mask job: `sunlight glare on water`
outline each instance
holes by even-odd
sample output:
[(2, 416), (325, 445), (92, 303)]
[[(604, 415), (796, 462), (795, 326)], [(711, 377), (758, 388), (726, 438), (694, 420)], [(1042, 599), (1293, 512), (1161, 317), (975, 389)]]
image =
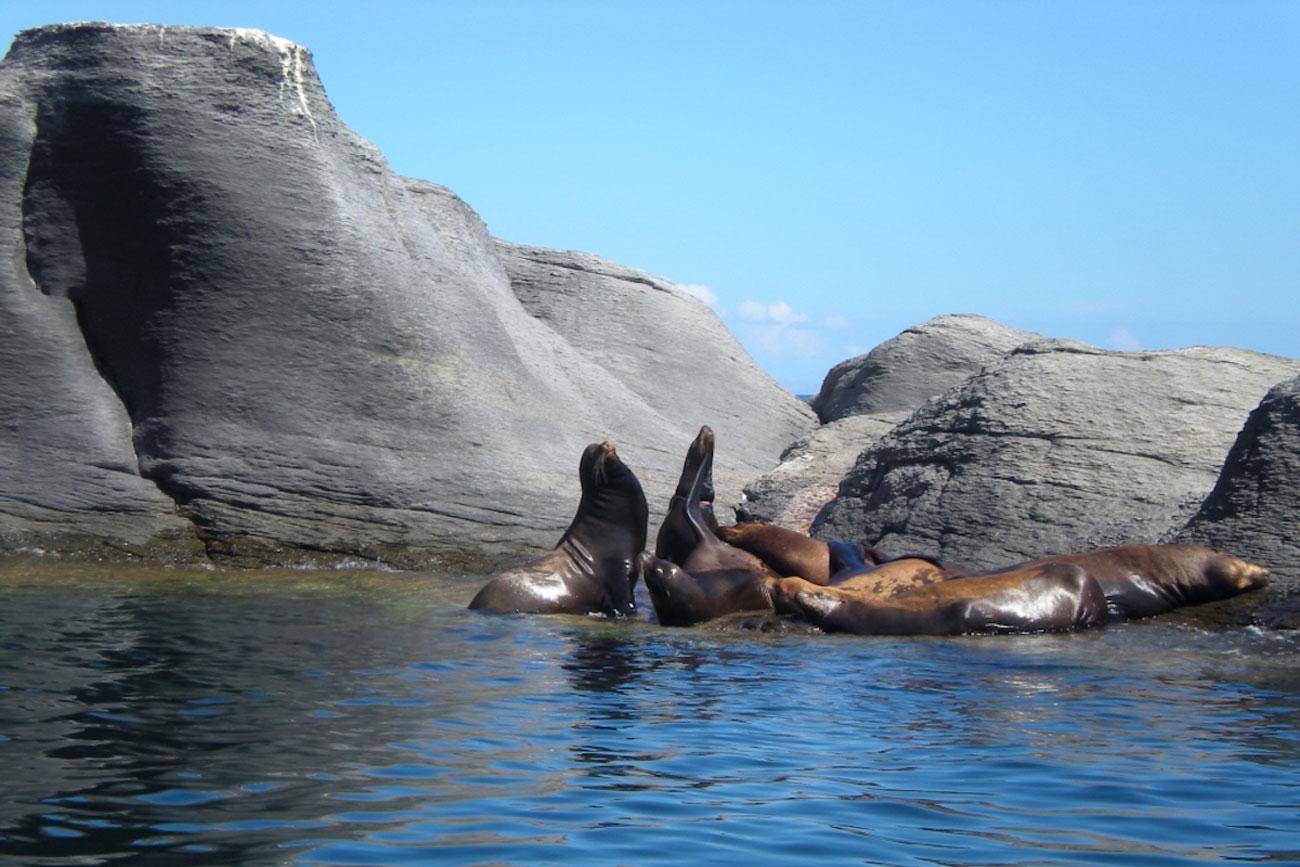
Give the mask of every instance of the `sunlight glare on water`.
[(0, 759), (7, 781), (0, 803), (0, 853), (29, 864), (122, 858), (144, 863), (664, 862), (1049, 863), (1300, 859), (1300, 674), (1293, 636), (1245, 631), (1214, 634), (1159, 620), (1073, 635), (910, 640), (686, 630), (567, 617), (500, 617), (464, 610), (482, 579), (397, 573), (221, 573), (46, 565), (10, 567), (0, 582)]

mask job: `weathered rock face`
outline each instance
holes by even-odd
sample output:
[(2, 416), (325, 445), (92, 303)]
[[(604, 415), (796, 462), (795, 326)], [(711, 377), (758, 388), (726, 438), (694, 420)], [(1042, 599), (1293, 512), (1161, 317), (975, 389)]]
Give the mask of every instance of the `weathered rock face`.
[(985, 317), (970, 315), (944, 315), (907, 329), (869, 352), (844, 361), (832, 368), (811, 405), (823, 423), (854, 415), (910, 413), (929, 399), (963, 382), (989, 364), (1000, 359), (1016, 347), (1039, 336), (1009, 327)]
[[(354, 555), (409, 561), (471, 557), (502, 561), (554, 543), (577, 502), (577, 459), (586, 443), (611, 438), (662, 509), (698, 422), (693, 412), (674, 414), (672, 395), (650, 399), (630, 387), (644, 345), (628, 345), (615, 371), (522, 307), (493, 241), (472, 211), (443, 188), (395, 177), (378, 152), (335, 118), (305, 49), (257, 31), (71, 24), (22, 33), (0, 66), (0, 179), (9, 195), (0, 200), (0, 223), (9, 227), (11, 269), (0, 272), (3, 458), (16, 468), (0, 479), (3, 544), (40, 544), (65, 530), (143, 543), (200, 537), (210, 553), (275, 560)], [(755, 425), (789, 441), (812, 427), (796, 401), (764, 377), (746, 385), (757, 398)], [(671, 289), (659, 293), (660, 307), (680, 319), (717, 320), (703, 305)], [(737, 440), (737, 473), (776, 458)], [(586, 311), (596, 319), (620, 309), (617, 288)], [(668, 356), (686, 346), (659, 345)]]
[(1215, 487), (1176, 539), (1216, 547), (1270, 568), (1271, 587), (1263, 592), (1264, 600), (1246, 596), (1232, 604), (1226, 615), (1250, 613), (1250, 618), (1265, 625), (1300, 628), (1300, 377), (1273, 387), (1250, 416), (1231, 449)]
[(859, 455), (906, 418), (906, 413), (852, 415), (827, 423), (790, 445), (782, 454), (778, 466), (747, 484), (740, 503), (736, 508), (737, 520), (771, 523), (806, 533), (810, 531), (817, 517), (837, 495), (841, 482), (856, 464)]
[(1223, 459), (1249, 411), (1272, 384), (1300, 371), (1300, 362), (1238, 350), (1197, 348), (1155, 353), (1111, 353), (1074, 342), (1046, 340), (1023, 345), (961, 386), (930, 402), (862, 455), (817, 529), (819, 535), (861, 539), (890, 553), (921, 552), (983, 569), (1040, 556), (1128, 542), (1156, 542), (1187, 521), (1214, 483)]
[[(767, 470), (790, 441), (789, 432), (807, 432), (816, 422), (810, 410), (774, 383), (715, 316), (701, 312), (701, 303), (679, 288), (660, 279), (592, 255), (535, 248), (496, 241), (515, 294), (529, 313), (550, 326), (595, 367), (611, 376), (660, 418), (690, 429), (685, 444), (675, 432), (658, 440), (647, 430), (643, 447), (673, 467), (673, 486), (687, 446), (702, 424), (712, 427), (721, 445), (714, 466), (715, 489), (720, 502), (733, 502), (740, 496), (741, 482)], [(618, 419), (621, 429), (638, 430), (653, 422), (641, 409), (641, 418)]]
[(1039, 337), (980, 316), (947, 314), (910, 328), (863, 355), (845, 361), (832, 368), (811, 404), (825, 424), (806, 438), (791, 445), (782, 456), (781, 465), (744, 487), (745, 500), (737, 510), (740, 519), (769, 522), (806, 532), (824, 507), (835, 497), (839, 484), (856, 462), (860, 454), (929, 399), (961, 383), (991, 363), (1000, 360), (1016, 346)]

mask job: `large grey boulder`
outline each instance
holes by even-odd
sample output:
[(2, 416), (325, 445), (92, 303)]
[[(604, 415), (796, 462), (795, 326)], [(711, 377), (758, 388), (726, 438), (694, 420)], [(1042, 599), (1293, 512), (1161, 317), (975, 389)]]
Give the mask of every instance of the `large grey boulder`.
[[(192, 545), (197, 535), (210, 555), (278, 561), (363, 556), (400, 562), (513, 559), (554, 544), (577, 500), (576, 464), (584, 444), (610, 437), (644, 481), (652, 503), (666, 502), (698, 418), (673, 411), (673, 400), (627, 387), (647, 347), (627, 344), (623, 369), (601, 364), (520, 303), (495, 244), (474, 212), (443, 188), (397, 177), (374, 148), (337, 120), (305, 48), (257, 31), (84, 24), (42, 28), (20, 34), (0, 67), (0, 143), (6, 195), (0, 202), (13, 267), (0, 273), (6, 341), (0, 355), (1, 456), (19, 468), (0, 479), (0, 528), (5, 546), (53, 543), (64, 529), (144, 544)], [(765, 378), (742, 386), (757, 396), (753, 425), (793, 439), (812, 427), (795, 400)], [(706, 306), (668, 290), (660, 306), (679, 319), (717, 320)], [(738, 438), (735, 474), (776, 460)], [(662, 353), (695, 352), (704, 371), (715, 361), (713, 346), (660, 343)], [(615, 296), (586, 306), (595, 322), (621, 308)]]
[(932, 401), (862, 454), (818, 526), (819, 535), (861, 539), (890, 553), (920, 552), (976, 567), (994, 567), (1038, 556), (1129, 542), (1155, 542), (1185, 523), (1211, 489), (1226, 454), (1247, 415), (1271, 385), (1300, 371), (1300, 362), (1240, 350), (1197, 348), (1162, 352), (1112, 353), (1071, 341), (1045, 340), (1024, 345), (957, 388)]
[(1221, 549), (1270, 568), (1271, 585), (1261, 600), (1254, 594), (1235, 603), (1225, 614), (1246, 615), (1263, 625), (1300, 628), (1300, 378), (1294, 378), (1273, 387), (1249, 417), (1231, 449), (1214, 488), (1188, 524), (1177, 535), (1178, 541), (1194, 542)]
[(823, 424), (853, 415), (910, 413), (929, 399), (961, 383), (990, 363), (999, 360), (1016, 347), (1039, 336), (977, 315), (942, 315), (907, 329), (868, 352), (835, 365), (827, 375), (820, 390), (810, 403)]
[(740, 519), (773, 523), (806, 532), (823, 509), (834, 498), (842, 480), (855, 464), (860, 454), (929, 399), (961, 383), (1037, 335), (1006, 326), (988, 318), (971, 315), (943, 315), (907, 329), (868, 352), (837, 364), (827, 375), (820, 390), (810, 403), (825, 424), (808, 436), (788, 446), (776, 468), (747, 484), (737, 514)]

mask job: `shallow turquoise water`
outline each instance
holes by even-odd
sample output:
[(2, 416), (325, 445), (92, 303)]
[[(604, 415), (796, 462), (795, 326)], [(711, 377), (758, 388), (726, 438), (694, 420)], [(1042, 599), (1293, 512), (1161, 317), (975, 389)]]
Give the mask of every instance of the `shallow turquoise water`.
[(1077, 635), (906, 640), (810, 635), (725, 634), (572, 618), (498, 617), (463, 610), (479, 580), (418, 575), (326, 574), (234, 575), (52, 566), (8, 570), (0, 586), (0, 855), (18, 863), (675, 863), (885, 863), (894, 864), (1183, 863), (1222, 860), (1300, 861), (1300, 666), (1295, 638), (1251, 632), (1211, 633), (1159, 620)]

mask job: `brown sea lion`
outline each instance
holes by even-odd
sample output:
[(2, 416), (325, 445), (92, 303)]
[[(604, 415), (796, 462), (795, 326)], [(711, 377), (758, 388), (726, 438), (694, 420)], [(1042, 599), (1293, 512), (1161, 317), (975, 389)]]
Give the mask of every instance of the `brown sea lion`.
[(1268, 569), (1200, 545), (1188, 544), (1132, 544), (1117, 547), (1038, 559), (1008, 568), (1016, 570), (1031, 566), (1059, 563), (1075, 565), (1084, 569), (1101, 584), (1113, 616), (1133, 619), (1156, 615), (1184, 606), (1200, 604), (1226, 598), (1265, 586)]
[(858, 588), (820, 587), (793, 577), (764, 583), (776, 609), (791, 611), (825, 631), (888, 635), (952, 635), (982, 633), (1012, 633), (1071, 630), (1103, 624), (1107, 618), (1106, 599), (1099, 583), (1081, 567), (1063, 563), (1052, 563), (999, 573), (968, 576), (955, 580), (942, 580), (891, 595), (875, 595)]
[[(964, 573), (946, 568), (939, 561), (917, 556), (905, 556), (876, 565), (845, 569), (837, 573), (826, 586), (844, 598), (867, 600), (887, 599), (932, 584), (947, 580)], [(773, 608), (779, 614), (800, 614), (788, 602), (794, 591), (806, 588), (801, 577), (795, 575), (782, 593), (767, 592)], [(812, 585), (818, 582), (804, 582)]]
[(507, 570), (491, 579), (471, 601), (469, 608), (505, 613), (553, 613), (627, 615), (634, 611), (633, 589), (649, 555), (643, 553), (647, 536), (648, 507), (641, 486), (634, 474), (619, 458), (612, 443), (589, 444), (580, 460), (579, 475), (582, 492), (576, 515), (553, 551), (528, 563)]
[(831, 582), (836, 574), (851, 570), (865, 569), (885, 561), (885, 557), (876, 549), (841, 540), (819, 540), (802, 533), (775, 525), (755, 522), (747, 522), (717, 529), (716, 534), (722, 541), (754, 554), (775, 573), (785, 576), (797, 576), (816, 584), (825, 585)]
[(719, 528), (713, 509), (715, 495), (711, 473), (714, 447), (714, 433), (707, 425), (702, 427), (687, 451), (681, 475), (656, 539), (655, 557), (681, 565), (697, 543), (697, 537), (685, 513), (687, 497), (695, 497), (701, 521), (715, 534)]
[(799, 576), (815, 584), (824, 585), (828, 583), (832, 574), (830, 550), (827, 543), (793, 530), (765, 523), (743, 523), (728, 527), (721, 527), (715, 532), (719, 539), (756, 556), (774, 572), (784, 576)]
[(765, 578), (775, 580), (777, 576), (756, 571), (762, 568), (761, 563), (731, 568), (695, 568), (688, 571), (666, 560), (656, 558), (646, 565), (644, 577), (659, 624), (667, 626), (688, 626), (741, 612), (766, 611), (771, 607), (762, 587)]
[[(659, 622), (664, 625), (685, 626), (739, 611), (768, 609), (767, 600), (759, 585), (766, 579), (778, 577), (750, 552), (726, 544), (716, 536), (716, 520), (712, 520), (711, 473), (714, 441), (712, 431), (705, 426), (691, 446), (683, 473), (684, 487), (680, 484), (669, 511), (680, 519), (669, 532), (668, 543), (657, 545), (657, 555), (645, 571), (645, 579)], [(661, 529), (659, 541), (665, 543), (665, 532)], [(673, 557), (663, 556), (659, 551), (671, 552)]]

